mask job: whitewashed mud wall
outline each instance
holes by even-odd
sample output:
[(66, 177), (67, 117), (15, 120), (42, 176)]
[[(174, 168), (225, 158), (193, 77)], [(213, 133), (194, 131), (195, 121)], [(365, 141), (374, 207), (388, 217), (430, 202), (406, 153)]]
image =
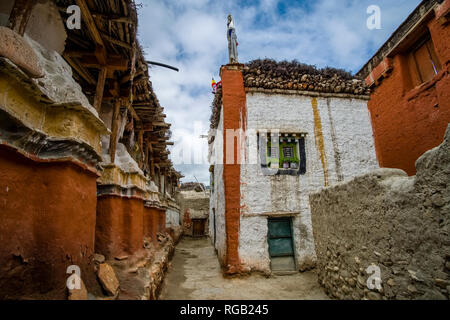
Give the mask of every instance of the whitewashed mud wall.
[(166, 211), (166, 227), (176, 227), (180, 226), (180, 212), (171, 208), (168, 208)]
[[(409, 177), (404, 171), (397, 169), (380, 169), (310, 195), (319, 281), (329, 295), (339, 299), (433, 299), (450, 299), (450, 151), (450, 126), (449, 124), (443, 144), (427, 152), (416, 161), (417, 176)], [(366, 285), (373, 271), (365, 271), (372, 265), (379, 269), (379, 288)]]
[[(280, 130), (281, 133), (286, 132), (306, 133), (305, 144), (307, 165), (306, 174), (297, 176), (264, 176), (260, 164), (254, 165), (250, 164), (241, 166), (241, 204), (242, 208), (239, 248), (239, 255), (242, 263), (254, 270), (270, 273), (270, 261), (267, 240), (267, 216), (291, 215), (293, 219), (296, 258), (299, 270), (305, 270), (314, 266), (316, 261), (308, 196), (310, 192), (323, 188), (326, 174), (329, 185), (378, 168), (374, 146), (370, 119), (366, 100), (361, 99), (312, 97), (307, 96), (258, 93), (247, 93), (247, 131), (251, 134), (253, 130)], [(315, 143), (315, 125), (318, 133), (318, 125), (322, 127), (323, 142), (324, 146), (322, 150), (324, 161), (321, 161), (321, 151)], [(250, 158), (249, 150), (256, 150), (256, 137), (247, 139), (246, 158)]]
[[(216, 228), (216, 234), (215, 248), (217, 251), (219, 260), (223, 265), (225, 262), (225, 258), (227, 246), (226, 241), (225, 212), (225, 191), (223, 177), (223, 110), (222, 108), (217, 131), (220, 133), (216, 135), (213, 143), (210, 147), (209, 161), (214, 167), (214, 186), (211, 186), (212, 192), (210, 199), (209, 233), (212, 241), (214, 241), (214, 223)], [(215, 218), (213, 213), (215, 209)]]

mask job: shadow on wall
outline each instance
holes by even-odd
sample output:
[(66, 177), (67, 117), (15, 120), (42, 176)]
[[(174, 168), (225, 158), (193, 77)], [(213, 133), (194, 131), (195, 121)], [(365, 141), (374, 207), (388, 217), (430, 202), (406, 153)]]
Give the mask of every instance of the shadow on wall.
[[(450, 125), (448, 125), (443, 144), (423, 154), (416, 162), (417, 175), (409, 178), (404, 171), (397, 169), (380, 169), (346, 182), (310, 195), (313, 227), (318, 262), (317, 266), (319, 281), (329, 295), (341, 299), (450, 299), (450, 245), (449, 241), (450, 225), (449, 215), (450, 209)], [(376, 279), (379, 270), (379, 281)]]

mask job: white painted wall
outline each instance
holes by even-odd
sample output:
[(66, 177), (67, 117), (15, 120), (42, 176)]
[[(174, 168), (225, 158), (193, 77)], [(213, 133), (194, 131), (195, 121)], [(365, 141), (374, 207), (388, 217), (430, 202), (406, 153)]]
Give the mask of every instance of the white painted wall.
[(166, 227), (175, 227), (180, 226), (180, 213), (179, 211), (169, 207), (166, 211)]
[[(255, 270), (270, 272), (270, 262), (267, 241), (267, 216), (283, 213), (292, 213), (293, 217), (296, 258), (300, 270), (314, 265), (315, 255), (308, 194), (324, 186), (324, 171), (318, 150), (315, 143), (312, 98), (308, 96), (255, 93), (247, 93), (247, 133), (255, 136), (247, 138), (246, 158), (250, 159), (250, 150), (256, 150), (256, 130), (273, 130), (277, 129), (281, 132), (291, 132), (306, 133), (305, 144), (307, 164), (305, 175), (295, 176), (263, 176), (258, 157), (258, 164), (241, 164), (241, 204), (243, 208), (241, 219), (239, 254), (242, 263)], [(321, 120), (329, 184), (338, 182), (337, 168), (335, 156), (339, 158), (343, 178), (347, 179), (374, 169), (378, 167), (374, 148), (370, 118), (365, 100), (344, 98), (325, 98), (317, 97), (317, 103)], [(333, 130), (335, 138), (333, 142), (332, 134)]]
[[(210, 164), (214, 165), (214, 186), (211, 186), (212, 192), (210, 199), (209, 224), (209, 230), (212, 242), (214, 239), (214, 222), (216, 226), (216, 240), (215, 247), (217, 250), (218, 256), (221, 263), (225, 263), (225, 258), (227, 246), (226, 243), (225, 209), (225, 193), (223, 177), (223, 110), (222, 108), (216, 136), (214, 141), (210, 148), (209, 158)], [(215, 209), (215, 221), (213, 214), (213, 209)]]

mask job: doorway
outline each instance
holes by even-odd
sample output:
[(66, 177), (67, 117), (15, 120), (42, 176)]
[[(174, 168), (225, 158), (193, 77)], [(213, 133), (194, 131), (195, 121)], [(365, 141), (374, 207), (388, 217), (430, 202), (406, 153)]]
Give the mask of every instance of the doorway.
[(271, 267), (272, 271), (296, 271), (296, 266), (294, 248), (292, 226), (292, 218), (289, 217), (285, 218), (268, 218), (268, 238), (269, 252), (271, 263)]
[(192, 219), (192, 223), (193, 233), (192, 232), (193, 237), (201, 237), (205, 235), (205, 231), (206, 219)]

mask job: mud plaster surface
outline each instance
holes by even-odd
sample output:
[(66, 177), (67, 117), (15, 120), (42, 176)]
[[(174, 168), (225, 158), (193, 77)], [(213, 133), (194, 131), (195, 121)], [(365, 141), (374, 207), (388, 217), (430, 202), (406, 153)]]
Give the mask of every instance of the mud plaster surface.
[(215, 300), (222, 299), (238, 300), (243, 299), (257, 300), (272, 299), (292, 299), (296, 300), (305, 299), (328, 299), (318, 283), (316, 274), (312, 272), (298, 273), (286, 276), (275, 276), (268, 278), (256, 274), (240, 278), (223, 278), (216, 254), (208, 238), (195, 239), (183, 238), (177, 247), (163, 287), (160, 299), (167, 300), (184, 299), (188, 300), (211, 299)]

